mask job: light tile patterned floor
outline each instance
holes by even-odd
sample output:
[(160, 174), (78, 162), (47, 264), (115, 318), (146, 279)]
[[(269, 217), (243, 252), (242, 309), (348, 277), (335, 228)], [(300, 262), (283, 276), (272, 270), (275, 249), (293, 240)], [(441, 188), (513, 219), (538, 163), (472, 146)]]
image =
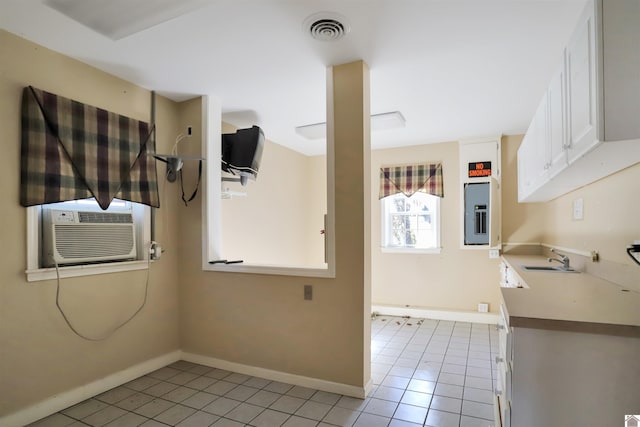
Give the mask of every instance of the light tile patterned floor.
[(138, 426), (151, 427), (158, 426), (203, 427), (207, 426), (304, 427), (310, 426), (399, 427), (419, 426), (442, 427), (493, 427), (493, 387), (495, 375), (494, 357), (497, 353), (497, 335), (492, 325), (382, 316), (372, 319), (372, 381), (374, 386), (368, 397), (363, 400), (211, 368), (183, 361), (175, 363), (34, 423), (30, 427), (91, 426), (126, 427)]

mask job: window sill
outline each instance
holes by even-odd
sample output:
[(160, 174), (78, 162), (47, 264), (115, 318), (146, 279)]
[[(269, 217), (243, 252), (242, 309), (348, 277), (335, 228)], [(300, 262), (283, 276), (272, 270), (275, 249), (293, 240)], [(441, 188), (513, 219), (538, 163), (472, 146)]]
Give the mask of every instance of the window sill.
[(384, 253), (407, 254), (441, 254), (441, 247), (420, 249), (418, 248), (399, 248), (385, 247), (381, 247), (381, 252)]
[(309, 277), (335, 278), (335, 272), (327, 267), (302, 267), (280, 266), (253, 264), (205, 264), (202, 269), (206, 271), (258, 274)]
[[(148, 268), (149, 262), (145, 260), (135, 261), (116, 262), (101, 264), (94, 264), (59, 267), (60, 278), (76, 277), (130, 271), (143, 270)], [(26, 270), (27, 282), (57, 279), (56, 268), (39, 268), (41, 269)]]

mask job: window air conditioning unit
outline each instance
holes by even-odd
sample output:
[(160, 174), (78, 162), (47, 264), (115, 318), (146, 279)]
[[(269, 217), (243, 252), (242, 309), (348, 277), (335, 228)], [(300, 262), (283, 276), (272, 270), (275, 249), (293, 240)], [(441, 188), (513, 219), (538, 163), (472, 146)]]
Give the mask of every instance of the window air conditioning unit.
[(43, 217), (43, 236), (42, 253), (43, 267), (52, 267), (56, 265), (80, 264), (87, 263), (134, 259), (137, 255), (136, 247), (135, 228), (132, 212), (122, 213), (87, 211), (59, 210), (45, 208), (42, 213)]

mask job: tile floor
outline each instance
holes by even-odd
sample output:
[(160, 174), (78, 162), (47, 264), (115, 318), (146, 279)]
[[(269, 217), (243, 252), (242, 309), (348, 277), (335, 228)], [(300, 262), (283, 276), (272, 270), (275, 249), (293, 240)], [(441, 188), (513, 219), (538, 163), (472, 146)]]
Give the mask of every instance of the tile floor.
[(317, 426), (392, 427), (426, 426), (439, 427), (493, 427), (493, 387), (495, 375), (494, 356), (497, 352), (497, 334), (491, 325), (383, 316), (372, 319), (372, 375), (373, 389), (365, 400), (310, 389), (180, 361), (116, 388), (34, 423), (29, 427), (87, 426), (128, 427), (132, 426), (157, 427), (171, 426), (190, 427), (216, 426), (295, 427)]

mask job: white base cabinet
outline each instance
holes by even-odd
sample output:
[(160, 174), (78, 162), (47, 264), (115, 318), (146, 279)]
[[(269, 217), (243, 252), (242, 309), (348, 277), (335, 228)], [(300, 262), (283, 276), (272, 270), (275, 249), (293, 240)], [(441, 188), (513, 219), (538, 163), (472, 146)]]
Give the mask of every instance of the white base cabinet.
[[(566, 48), (560, 65), (542, 99), (518, 152), (518, 198), (520, 202), (547, 201), (630, 166), (640, 162), (640, 121), (638, 117), (640, 106), (640, 0), (589, 0)], [(619, 158), (621, 150), (626, 154)]]
[(512, 377), (512, 366), (513, 362), (512, 353), (512, 336), (508, 321), (508, 316), (503, 305), (501, 305), (501, 317), (497, 326), (499, 334), (499, 354), (496, 358), (497, 378), (495, 387), (495, 391), (498, 401), (500, 420), (502, 427), (509, 427), (514, 424), (511, 423)]
[(637, 359), (640, 352), (640, 338), (514, 327), (509, 326), (508, 315), (502, 305), (502, 320), (498, 323), (500, 351), (497, 361), (497, 374), (496, 393), (500, 410), (500, 422), (502, 427), (581, 426), (614, 426), (620, 424), (625, 414), (633, 414), (640, 406), (640, 395), (637, 391), (640, 378), (640, 364)]
[(615, 336), (551, 330), (522, 328), (512, 328), (512, 363), (510, 399), (503, 415), (510, 417), (502, 426), (532, 427), (549, 426), (611, 426), (622, 425), (625, 414), (633, 414), (640, 406), (640, 394), (637, 389), (640, 378), (640, 364), (637, 359), (640, 352), (640, 338)]

